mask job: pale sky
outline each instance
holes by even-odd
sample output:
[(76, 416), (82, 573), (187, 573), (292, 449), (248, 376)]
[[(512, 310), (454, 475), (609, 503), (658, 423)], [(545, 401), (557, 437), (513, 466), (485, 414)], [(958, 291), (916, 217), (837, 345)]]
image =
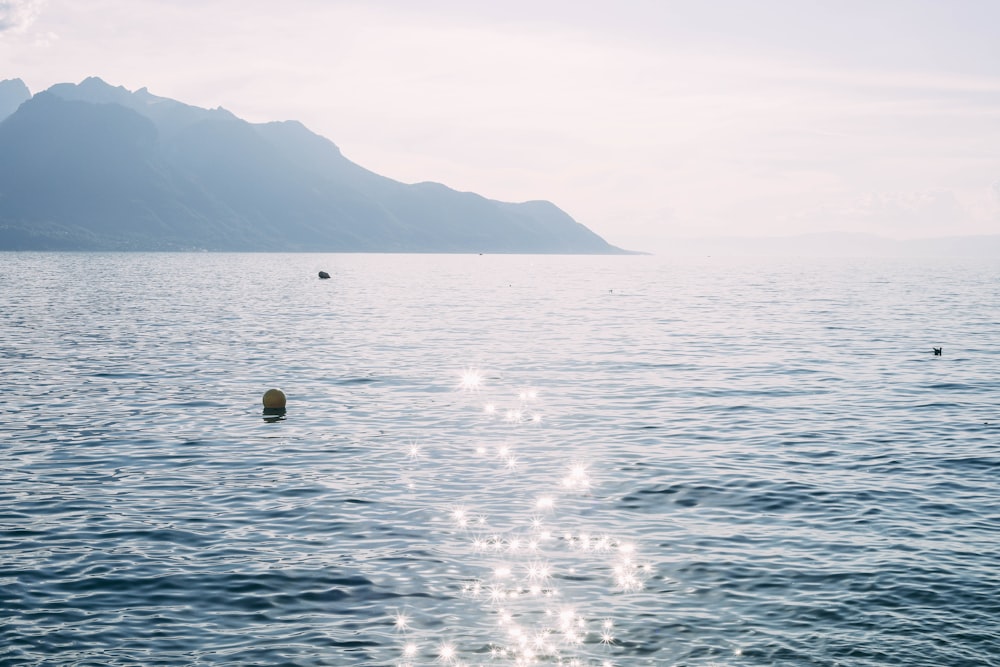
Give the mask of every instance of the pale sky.
[(508, 0), (493, 2), (470, 0), (86, 0), (0, 0), (0, 78), (22, 78), (33, 92), (91, 76), (203, 107), (223, 107), (252, 122), (295, 119), (336, 143), (348, 158), (374, 171), (405, 182), (434, 181), (503, 201), (549, 199), (615, 245), (654, 252), (672, 237), (729, 235), (760, 236), (832, 231), (868, 232), (896, 238), (1000, 233), (1000, 0)]

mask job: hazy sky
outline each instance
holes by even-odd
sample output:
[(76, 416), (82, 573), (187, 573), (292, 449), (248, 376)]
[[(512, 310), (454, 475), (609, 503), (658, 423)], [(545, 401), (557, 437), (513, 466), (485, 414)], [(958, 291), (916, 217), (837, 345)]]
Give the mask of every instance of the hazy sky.
[(1000, 233), (1000, 2), (993, 0), (613, 0), (374, 0), (354, 2), (335, 0), (0, 0), (0, 78), (22, 78), (33, 91), (94, 75), (109, 82), (206, 107), (222, 106), (250, 121), (297, 119), (339, 145), (347, 157), (381, 174), (407, 182), (431, 180), (501, 200), (550, 199), (614, 244), (654, 250), (671, 236), (789, 234), (831, 230), (866, 231), (901, 238), (973, 233)]

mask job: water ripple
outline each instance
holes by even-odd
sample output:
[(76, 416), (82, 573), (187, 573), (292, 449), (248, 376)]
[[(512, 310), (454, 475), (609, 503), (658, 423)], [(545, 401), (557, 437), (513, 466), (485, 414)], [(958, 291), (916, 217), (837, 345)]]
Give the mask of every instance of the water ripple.
[[(546, 628), (533, 653), (536, 664), (640, 665), (995, 665), (1000, 651), (1000, 486), (1000, 336), (997, 268), (986, 263), (727, 261), (665, 262), (656, 258), (39, 254), (15, 253), (0, 261), (0, 348), (5, 386), (0, 446), (0, 665), (514, 665), (530, 661), (516, 632)], [(259, 394), (273, 385), (289, 394), (289, 409), (280, 421), (264, 419)], [(478, 367), (481, 386), (463, 392), (461, 372)], [(314, 278), (319, 266), (335, 276), (323, 286)], [(151, 269), (172, 279), (151, 282)]]

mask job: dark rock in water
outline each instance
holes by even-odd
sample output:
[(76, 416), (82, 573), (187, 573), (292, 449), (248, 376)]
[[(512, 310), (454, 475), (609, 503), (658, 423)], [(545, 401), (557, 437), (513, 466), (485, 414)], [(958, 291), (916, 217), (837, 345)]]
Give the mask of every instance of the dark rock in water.
[(330, 276), (327, 272), (323, 271), (319, 271), (319, 275), (318, 273), (320, 279), (328, 279), (331, 277)]

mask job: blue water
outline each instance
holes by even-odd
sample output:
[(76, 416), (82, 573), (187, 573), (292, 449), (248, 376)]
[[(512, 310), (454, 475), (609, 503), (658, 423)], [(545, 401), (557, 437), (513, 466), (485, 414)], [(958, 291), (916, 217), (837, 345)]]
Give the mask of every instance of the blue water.
[[(0, 664), (5, 665), (999, 665), (1000, 650), (1000, 264), (938, 260), (729, 260), (721, 258), (201, 254), (6, 254), (0, 254)], [(285, 415), (262, 415), (260, 396), (269, 387), (283, 388), (290, 401)]]

